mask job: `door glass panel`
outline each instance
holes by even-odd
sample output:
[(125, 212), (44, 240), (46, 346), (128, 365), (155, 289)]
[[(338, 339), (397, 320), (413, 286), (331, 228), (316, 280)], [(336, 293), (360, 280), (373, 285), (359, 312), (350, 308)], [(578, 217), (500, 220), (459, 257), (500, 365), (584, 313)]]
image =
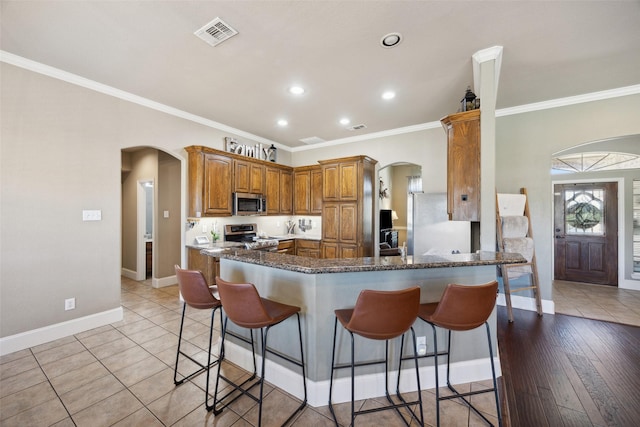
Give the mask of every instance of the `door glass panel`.
[(605, 224), (604, 205), (604, 199), (605, 195), (603, 189), (585, 189), (577, 188), (573, 190), (565, 190), (564, 195), (564, 204), (565, 230), (566, 234), (581, 235), (604, 235)]

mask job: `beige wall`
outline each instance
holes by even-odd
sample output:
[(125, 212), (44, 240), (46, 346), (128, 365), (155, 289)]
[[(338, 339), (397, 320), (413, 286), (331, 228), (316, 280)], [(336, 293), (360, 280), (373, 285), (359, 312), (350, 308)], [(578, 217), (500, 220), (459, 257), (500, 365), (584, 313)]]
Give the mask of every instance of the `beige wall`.
[[(0, 269), (0, 338), (120, 307), (121, 227), (121, 148), (139, 146), (155, 147), (185, 161), (184, 145), (203, 145), (223, 150), (223, 139), (227, 133), (9, 65), (2, 63), (1, 96), (0, 230), (2, 235)], [(591, 140), (640, 132), (638, 117), (640, 94), (622, 98), (499, 118), (496, 124), (496, 178), (498, 191), (517, 191), (520, 186), (527, 187), (533, 200), (533, 227), (543, 236), (536, 239), (544, 298), (551, 299), (551, 236), (551, 178), (549, 174), (549, 160), (553, 152)], [(279, 162), (294, 165), (313, 164), (319, 159), (365, 154), (377, 159), (380, 166), (408, 160), (421, 166), (425, 193), (446, 191), (446, 149), (444, 131), (439, 126), (413, 133), (290, 153), (280, 150)], [(82, 222), (82, 209), (102, 209), (102, 222)], [(64, 312), (64, 298), (77, 298), (76, 310)]]
[[(187, 157), (182, 147), (189, 145), (203, 145), (223, 150), (224, 137), (234, 135), (7, 64), (0, 63), (1, 80), (0, 199), (0, 338), (5, 337), (120, 308), (121, 234), (121, 188), (121, 149), (131, 147), (154, 147), (183, 160)], [(82, 222), (82, 209), (101, 209), (102, 221)], [(64, 299), (76, 297), (76, 310), (64, 311)], [(167, 260), (159, 259), (161, 265), (172, 265), (173, 255)], [(279, 159), (290, 159), (289, 153), (279, 153)]]

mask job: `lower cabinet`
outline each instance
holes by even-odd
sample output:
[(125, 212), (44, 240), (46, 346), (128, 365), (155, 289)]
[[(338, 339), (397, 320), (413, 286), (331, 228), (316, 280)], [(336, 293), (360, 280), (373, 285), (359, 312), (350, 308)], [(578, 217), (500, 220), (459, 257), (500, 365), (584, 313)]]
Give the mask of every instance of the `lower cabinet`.
[(292, 240), (283, 240), (279, 241), (278, 246), (277, 252), (280, 253), (292, 255), (295, 255), (295, 240), (291, 239)]
[(316, 240), (312, 240), (298, 239), (296, 242), (296, 255), (301, 256), (313, 258), (320, 258), (320, 241)]
[(188, 270), (198, 270), (202, 272), (208, 285), (210, 286), (215, 285), (215, 277), (220, 274), (220, 263), (219, 258), (215, 258), (210, 256), (201, 254), (199, 249), (188, 248)]

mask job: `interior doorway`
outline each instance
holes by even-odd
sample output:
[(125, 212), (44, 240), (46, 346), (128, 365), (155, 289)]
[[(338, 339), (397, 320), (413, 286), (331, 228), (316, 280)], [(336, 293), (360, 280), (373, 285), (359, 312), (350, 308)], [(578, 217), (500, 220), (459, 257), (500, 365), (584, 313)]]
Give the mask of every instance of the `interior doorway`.
[(170, 154), (152, 147), (136, 147), (122, 150), (121, 205), (121, 275), (137, 281), (149, 279), (153, 288), (176, 284), (174, 266), (181, 263), (183, 249), (181, 244), (183, 231), (182, 222), (182, 161)]
[(554, 184), (554, 279), (570, 281), (616, 286), (618, 286), (618, 182), (595, 182), (593, 183), (576, 183)]

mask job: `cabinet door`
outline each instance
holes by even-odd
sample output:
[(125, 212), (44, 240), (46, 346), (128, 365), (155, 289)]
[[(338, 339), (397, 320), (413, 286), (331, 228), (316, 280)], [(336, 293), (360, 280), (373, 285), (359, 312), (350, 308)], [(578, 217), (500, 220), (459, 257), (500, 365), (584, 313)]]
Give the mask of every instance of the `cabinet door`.
[(215, 216), (224, 215), (231, 215), (232, 211), (231, 185), (232, 181), (232, 170), (233, 162), (231, 158), (226, 157), (214, 154), (205, 154), (204, 159), (203, 213), (203, 215)]
[(311, 174), (309, 170), (302, 171), (295, 171), (294, 176), (294, 214), (299, 215), (306, 215), (310, 213), (310, 197), (309, 199), (311, 184)]
[(327, 240), (336, 241), (339, 239), (340, 227), (340, 205), (333, 203), (328, 203), (323, 206), (322, 223), (322, 230), (323, 240)]
[(265, 190), (264, 188), (265, 186), (264, 182), (265, 180), (265, 166), (253, 163), (250, 163), (250, 181), (249, 192), (255, 194), (264, 194)]
[(357, 244), (357, 235), (358, 237), (357, 223), (358, 219), (357, 214), (358, 211), (356, 203), (341, 203), (339, 206), (339, 239), (341, 243), (346, 243)]
[(281, 197), (280, 180), (280, 170), (276, 168), (271, 168), (267, 167), (265, 173), (265, 182), (267, 205), (267, 215), (276, 215), (280, 214)]
[(249, 162), (245, 161), (238, 160), (234, 160), (234, 192), (249, 193), (250, 191), (250, 187), (251, 167)]
[(322, 166), (323, 184), (322, 182), (323, 200), (328, 201), (336, 201), (340, 200), (340, 178), (339, 164), (328, 164)]
[(323, 187), (322, 170), (319, 166), (310, 171), (310, 214), (322, 215), (323, 193), (322, 191)]
[(264, 194), (264, 182), (265, 168), (263, 165), (254, 163), (255, 162), (240, 160), (234, 160), (234, 191), (242, 193)]
[(340, 200), (357, 200), (358, 194), (358, 162), (344, 162), (339, 164), (340, 196)]
[(288, 170), (281, 170), (280, 173), (280, 214), (293, 214), (293, 172)]
[(333, 242), (324, 242), (323, 240), (322, 245), (322, 258), (329, 259), (333, 259), (338, 258), (338, 244)]
[(479, 211), (480, 207), (480, 113), (478, 109), (473, 111), (455, 114), (443, 119), (447, 134), (448, 149), (447, 154), (447, 207), (450, 220), (473, 221), (480, 221)]
[(339, 246), (339, 250), (340, 258), (355, 258), (361, 256), (359, 255), (358, 246), (356, 245), (340, 244)]

